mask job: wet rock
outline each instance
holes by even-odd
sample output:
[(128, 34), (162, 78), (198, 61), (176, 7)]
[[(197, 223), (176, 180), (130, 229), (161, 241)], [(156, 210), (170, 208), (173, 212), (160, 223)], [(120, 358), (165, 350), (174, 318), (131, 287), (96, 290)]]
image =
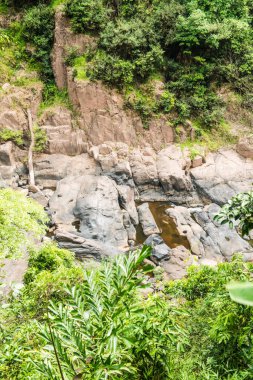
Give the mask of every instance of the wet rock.
[(141, 223), (144, 235), (147, 236), (154, 234), (156, 234), (160, 232), (158, 227), (152, 214), (149, 208), (149, 207), (148, 203), (143, 203), (143, 204), (137, 207), (140, 223)]

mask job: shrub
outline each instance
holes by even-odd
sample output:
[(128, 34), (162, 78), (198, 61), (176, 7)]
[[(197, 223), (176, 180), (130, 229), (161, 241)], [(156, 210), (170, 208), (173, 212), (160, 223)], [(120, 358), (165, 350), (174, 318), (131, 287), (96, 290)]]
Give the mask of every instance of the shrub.
[(18, 130), (16, 131), (12, 130), (8, 128), (1, 128), (0, 131), (0, 142), (12, 141), (19, 146), (21, 146), (24, 144), (23, 137), (23, 131)]
[(47, 136), (46, 131), (42, 129), (38, 126), (36, 125), (34, 128), (34, 137), (35, 141), (34, 150), (36, 152), (42, 152), (45, 150), (47, 143)]
[(26, 41), (33, 45), (35, 49), (32, 53), (31, 59), (38, 67), (41, 73), (42, 78), (46, 81), (49, 81), (53, 79), (53, 73), (52, 71), (50, 55), (53, 44), (54, 30), (54, 15), (53, 10), (49, 7), (40, 4), (29, 9), (25, 14), (23, 21), (23, 33)]
[(33, 238), (37, 238), (44, 234), (46, 230), (45, 224), (48, 220), (42, 206), (31, 199), (27, 198), (22, 194), (20, 192), (9, 189), (0, 189), (0, 249), (1, 257), (12, 256), (16, 256), (24, 252), (28, 245), (32, 245)]
[(65, 7), (66, 15), (71, 18), (71, 24), (74, 31), (77, 32), (97, 31), (101, 29), (108, 21), (108, 11), (103, 5), (103, 0), (67, 0)]

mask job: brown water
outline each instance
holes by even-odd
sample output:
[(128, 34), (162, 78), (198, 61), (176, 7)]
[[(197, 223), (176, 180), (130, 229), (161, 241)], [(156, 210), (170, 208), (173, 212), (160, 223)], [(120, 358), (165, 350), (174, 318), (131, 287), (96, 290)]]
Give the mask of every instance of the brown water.
[[(170, 248), (174, 248), (177, 246), (182, 245), (189, 249), (190, 249), (189, 242), (185, 236), (180, 236), (178, 232), (175, 224), (172, 218), (168, 216), (164, 211), (172, 206), (166, 202), (149, 202), (149, 206), (152, 213), (157, 224), (157, 225), (161, 232), (161, 236), (165, 242)], [(147, 237), (143, 233), (141, 225), (137, 225), (137, 233), (136, 244), (143, 244)]]

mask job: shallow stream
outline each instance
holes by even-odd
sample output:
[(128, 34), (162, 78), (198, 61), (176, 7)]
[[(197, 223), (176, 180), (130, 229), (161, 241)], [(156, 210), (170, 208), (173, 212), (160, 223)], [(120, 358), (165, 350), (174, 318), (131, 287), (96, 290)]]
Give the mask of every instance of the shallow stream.
[[(172, 218), (168, 216), (164, 211), (172, 206), (167, 202), (149, 202), (149, 207), (153, 215), (157, 225), (161, 232), (161, 236), (165, 242), (170, 248), (174, 248), (177, 246), (182, 245), (189, 249), (190, 249), (189, 243), (186, 237), (179, 235), (175, 224)], [(141, 225), (137, 225), (137, 233), (136, 244), (138, 245), (143, 243), (147, 238), (143, 233)]]

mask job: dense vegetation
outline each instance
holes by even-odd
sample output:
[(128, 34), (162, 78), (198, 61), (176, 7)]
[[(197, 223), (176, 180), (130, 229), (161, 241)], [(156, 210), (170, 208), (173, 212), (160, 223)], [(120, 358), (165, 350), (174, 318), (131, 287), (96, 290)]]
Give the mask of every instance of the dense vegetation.
[[(27, 245), (30, 255), (23, 288), (15, 288), (7, 300), (2, 300), (0, 312), (0, 380), (43, 380), (47, 379), (62, 380), (84, 379), (101, 380), (146, 380), (252, 380), (252, 364), (253, 308), (231, 301), (226, 286), (231, 280), (250, 281), (253, 275), (253, 263), (246, 263), (238, 256), (230, 263), (223, 263), (215, 267), (191, 267), (185, 279), (162, 284), (160, 276), (155, 278), (157, 292), (146, 292), (149, 276), (155, 276), (154, 269), (142, 261), (149, 256), (150, 248), (113, 258), (102, 263), (90, 265), (84, 269), (81, 263), (76, 262), (72, 253), (58, 248), (53, 242), (36, 245)], [(40, 206), (16, 191), (0, 189), (2, 227), (8, 234), (8, 239), (4, 241), (5, 252), (13, 249), (12, 239), (16, 234), (15, 251), (20, 247), (20, 240), (27, 226), (39, 234), (45, 231), (47, 219)], [(230, 286), (230, 292), (233, 298), (247, 304), (252, 304), (252, 293), (240, 294), (239, 285)], [(8, 211), (8, 224), (4, 217), (4, 206)], [(252, 283), (247, 285), (252, 292)], [(243, 196), (241, 206), (245, 206)], [(35, 238), (29, 235), (31, 241)], [(252, 218), (252, 209), (249, 213)]]
[[(101, 79), (110, 85), (119, 87), (125, 94), (129, 104), (147, 118), (152, 113), (169, 113), (175, 125), (182, 123), (188, 118), (192, 118), (209, 128), (222, 120), (222, 101), (217, 94), (221, 86), (228, 85), (242, 96), (244, 105), (252, 108), (253, 51), (252, 14), (253, 7), (250, 0), (219, 0), (155, 1), (141, 0), (135, 1), (127, 0), (119, 2), (98, 0), (68, 0), (65, 5), (66, 13), (71, 19), (73, 29), (77, 32), (90, 33), (99, 37), (97, 50), (88, 52), (86, 68), (88, 76), (95, 79)], [(154, 86), (154, 79), (162, 81), (166, 84), (161, 96), (157, 99)]]

